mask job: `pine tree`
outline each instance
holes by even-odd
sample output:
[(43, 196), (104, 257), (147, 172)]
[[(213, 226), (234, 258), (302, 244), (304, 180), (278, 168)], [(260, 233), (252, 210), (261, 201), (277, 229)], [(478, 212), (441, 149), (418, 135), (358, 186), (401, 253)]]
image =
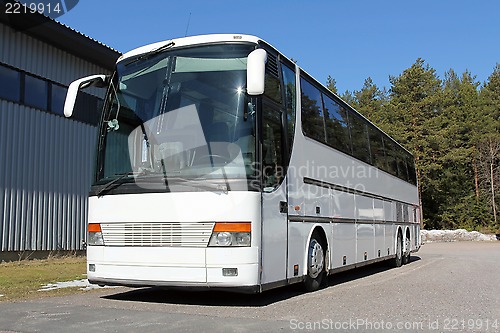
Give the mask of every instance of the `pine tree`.
[(475, 140), (479, 122), (478, 115), (480, 114), (479, 83), (473, 75), (467, 71), (460, 77), (451, 69), (445, 75), (443, 86), (443, 94), (441, 111), (435, 122), (440, 126), (438, 133), (441, 140), (441, 153), (439, 161), (442, 171), (439, 180), (439, 189), (443, 195), (440, 204), (439, 215), (442, 227), (452, 228), (461, 227), (472, 228), (480, 222), (483, 209), (472, 212), (467, 208), (471, 205), (480, 208), (484, 203), (480, 200)]
[(419, 58), (411, 67), (407, 69), (398, 77), (390, 77), (391, 86), (390, 93), (390, 102), (387, 106), (391, 125), (386, 131), (414, 154), (419, 183), (418, 190), (420, 194), (421, 205), (423, 209), (425, 221), (432, 226), (437, 222), (436, 216), (439, 211), (439, 197), (436, 197), (438, 184), (437, 180), (441, 170), (438, 162), (439, 156), (439, 138), (436, 134), (435, 118), (439, 115), (441, 98), (441, 82), (434, 69), (427, 65), (423, 59)]
[(372, 79), (369, 76), (364, 82), (362, 89), (358, 91), (354, 91), (354, 96), (357, 106), (357, 110), (361, 113), (368, 119), (379, 126), (383, 126), (384, 120), (387, 118), (383, 111), (383, 106), (387, 100), (387, 93), (381, 90), (374, 84)]
[(499, 168), (500, 162), (500, 152), (498, 148), (500, 138), (500, 64), (497, 64), (494, 70), (482, 88), (480, 93), (481, 109), (479, 114), (480, 120), (475, 138), (477, 163), (477, 172), (480, 191), (485, 197), (490, 206), (494, 228), (500, 229), (500, 224), (497, 217), (498, 211), (497, 205), (498, 201), (497, 197), (500, 190), (500, 172)]
[(336, 94), (338, 94), (338, 91), (336, 85), (336, 81), (333, 77), (329, 75), (327, 79), (327, 83), (326, 87), (331, 91)]

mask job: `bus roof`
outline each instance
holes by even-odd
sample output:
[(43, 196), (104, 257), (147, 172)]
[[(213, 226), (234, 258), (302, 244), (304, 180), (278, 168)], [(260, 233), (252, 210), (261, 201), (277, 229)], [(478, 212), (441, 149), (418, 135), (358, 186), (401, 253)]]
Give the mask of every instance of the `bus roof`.
[(122, 55), (118, 60), (118, 62), (128, 58), (133, 57), (150, 52), (159, 48), (169, 43), (173, 42), (175, 47), (180, 47), (190, 45), (205, 44), (209, 43), (224, 42), (247, 42), (256, 44), (264, 40), (255, 36), (240, 34), (209, 34), (207, 35), (203, 35), (178, 38), (151, 44), (134, 49)]

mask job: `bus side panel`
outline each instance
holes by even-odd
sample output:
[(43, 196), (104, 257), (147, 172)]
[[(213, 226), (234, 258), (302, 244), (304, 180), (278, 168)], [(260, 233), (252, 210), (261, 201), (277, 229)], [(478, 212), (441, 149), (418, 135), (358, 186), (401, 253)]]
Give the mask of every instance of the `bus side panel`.
[(303, 184), (301, 187), (302, 191), (301, 195), (304, 199), (304, 215), (306, 216), (329, 217), (331, 202), (330, 189), (320, 186), (307, 184)]
[(374, 259), (374, 240), (375, 230), (373, 224), (363, 223), (356, 223), (357, 241), (357, 262), (362, 262), (368, 260)]
[[(355, 217), (355, 195), (337, 190), (332, 190), (332, 201), (334, 222), (332, 226), (333, 230), (333, 236), (331, 256), (333, 261), (332, 268), (338, 268), (345, 265), (354, 264), (356, 260), (356, 226), (354, 222)], [(344, 264), (344, 256), (346, 260)]]
[(375, 226), (375, 257), (378, 258), (387, 255), (385, 247), (385, 227), (384, 225), (386, 220), (384, 206), (384, 201), (379, 199), (373, 199), (374, 207), (374, 219), (376, 223)]
[(393, 226), (391, 222), (387, 222), (384, 226), (384, 230), (385, 230), (384, 234), (385, 238), (383, 254), (389, 256), (394, 254), (395, 253), (393, 248), (394, 238)]
[(335, 190), (332, 190), (332, 205), (333, 211), (331, 216), (335, 218), (347, 219), (351, 220), (355, 219), (355, 206), (354, 195), (352, 194)]
[(374, 252), (375, 242), (375, 231), (373, 221), (373, 199), (360, 195), (355, 195), (356, 205), (357, 235), (357, 262), (361, 262), (375, 258)]
[[(333, 223), (333, 231), (332, 254), (333, 264), (332, 269), (339, 268), (346, 265), (354, 264), (356, 259), (356, 233), (357, 235), (356, 226), (354, 223)], [(343, 261), (345, 256), (345, 262)]]
[[(301, 276), (307, 273), (307, 267), (304, 267), (305, 258), (305, 254), (307, 250), (308, 241), (307, 236), (310, 232), (311, 228), (313, 227), (313, 223), (293, 222), (289, 222), (288, 226), (289, 228), (288, 251), (288, 260), (287, 275), (289, 279), (294, 277)], [(296, 272), (294, 269), (294, 265), (298, 265), (298, 269)]]
[(375, 229), (375, 258), (383, 257), (384, 256), (388, 253), (384, 252), (385, 246), (385, 228), (384, 224), (378, 223), (374, 225)]
[(393, 212), (393, 207), (392, 202), (386, 201), (385, 200), (383, 204), (384, 206), (384, 221), (391, 221), (391, 222), (395, 220), (395, 216)]

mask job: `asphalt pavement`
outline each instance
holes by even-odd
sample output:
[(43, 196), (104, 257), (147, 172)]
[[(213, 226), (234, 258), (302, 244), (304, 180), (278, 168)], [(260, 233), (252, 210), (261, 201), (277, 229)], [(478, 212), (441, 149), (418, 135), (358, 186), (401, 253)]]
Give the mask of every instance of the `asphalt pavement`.
[(418, 253), (413, 254), (410, 263), (400, 268), (389, 268), (382, 263), (330, 276), (327, 287), (312, 293), (303, 292), (299, 286), (293, 286), (274, 290), (257, 295), (244, 295), (220, 292), (193, 292), (146, 288), (138, 289), (122, 288), (108, 289), (61, 297), (43, 298), (29, 301), (0, 303), (0, 332), (69, 332), (73, 333), (88, 332), (333, 332), (500, 332), (500, 242), (458, 242), (454, 243), (433, 243), (424, 245)]

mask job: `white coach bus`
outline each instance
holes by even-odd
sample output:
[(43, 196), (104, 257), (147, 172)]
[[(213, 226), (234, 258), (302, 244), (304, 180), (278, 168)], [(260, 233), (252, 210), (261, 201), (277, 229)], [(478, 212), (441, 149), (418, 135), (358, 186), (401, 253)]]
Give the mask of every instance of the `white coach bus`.
[(95, 75), (75, 81), (69, 87), (64, 110), (66, 117), (71, 116), (79, 89), (91, 86), (108, 87), (98, 131), (95, 177), (90, 196), (87, 246), (88, 280), (99, 285), (158, 286), (216, 288), (246, 292), (256, 292), (303, 281), (307, 290), (317, 290), (329, 274), (388, 259), (396, 266), (406, 263), (420, 245), (420, 211), (414, 162), (411, 154), (335, 95), (263, 40), (248, 35), (206, 35), (175, 39), (138, 48), (119, 57), (113, 76)]

